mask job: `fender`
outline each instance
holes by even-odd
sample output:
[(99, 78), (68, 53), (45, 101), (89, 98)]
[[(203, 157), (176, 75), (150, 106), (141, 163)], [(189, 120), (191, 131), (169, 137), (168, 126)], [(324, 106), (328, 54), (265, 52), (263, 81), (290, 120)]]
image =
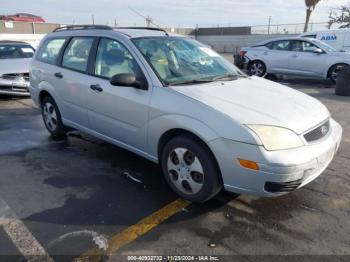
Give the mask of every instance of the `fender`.
[(147, 150), (150, 155), (158, 157), (158, 144), (163, 134), (170, 130), (175, 129), (182, 129), (194, 134), (195, 135), (205, 142), (211, 141), (219, 137), (219, 136), (215, 131), (210, 128), (204, 123), (196, 119), (184, 115), (170, 114), (165, 115), (152, 119), (149, 123), (147, 138), (148, 150)]

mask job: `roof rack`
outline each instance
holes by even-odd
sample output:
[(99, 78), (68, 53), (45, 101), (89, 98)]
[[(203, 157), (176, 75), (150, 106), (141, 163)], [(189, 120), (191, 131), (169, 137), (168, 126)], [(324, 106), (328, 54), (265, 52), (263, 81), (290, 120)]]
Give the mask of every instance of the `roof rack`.
[(164, 32), (166, 36), (169, 36), (167, 31), (165, 29), (154, 27), (117, 27), (114, 29), (132, 29), (147, 30), (159, 31)]
[(113, 28), (109, 26), (103, 25), (68, 25), (70, 26), (65, 26), (59, 27), (53, 30), (53, 32), (65, 31), (72, 30), (87, 30), (91, 29), (104, 30), (113, 30)]

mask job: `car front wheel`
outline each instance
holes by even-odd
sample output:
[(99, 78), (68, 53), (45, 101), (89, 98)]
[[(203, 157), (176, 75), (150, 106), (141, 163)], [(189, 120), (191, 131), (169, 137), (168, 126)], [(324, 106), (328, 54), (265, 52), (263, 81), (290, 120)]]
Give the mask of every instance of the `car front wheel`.
[(168, 142), (163, 149), (161, 158), (162, 168), (165, 178), (171, 188), (174, 191), (183, 198), (192, 202), (204, 202), (218, 193), (222, 187), (221, 175), (214, 158), (207, 148), (201, 143), (189, 137), (176, 137)]

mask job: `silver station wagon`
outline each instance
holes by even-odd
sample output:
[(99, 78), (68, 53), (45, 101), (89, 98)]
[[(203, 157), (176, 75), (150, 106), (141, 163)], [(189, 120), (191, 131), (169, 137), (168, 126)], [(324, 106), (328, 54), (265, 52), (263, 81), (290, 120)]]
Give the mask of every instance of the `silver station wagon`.
[(165, 178), (172, 190), (185, 199), (195, 202), (203, 202), (214, 196), (222, 189), (241, 194), (251, 194), (261, 196), (278, 196), (302, 187), (316, 178), (327, 168), (339, 146), (342, 133), (342, 127), (331, 118), (329, 111), (316, 99), (288, 87), (257, 77), (249, 77), (208, 47), (190, 38), (168, 33), (160, 29), (150, 28), (115, 28), (87, 25), (58, 28), (43, 39), (31, 64), (30, 90), (32, 98), (41, 109), (44, 122), (51, 135), (56, 138), (64, 136), (69, 129), (77, 129), (135, 153), (161, 165)]

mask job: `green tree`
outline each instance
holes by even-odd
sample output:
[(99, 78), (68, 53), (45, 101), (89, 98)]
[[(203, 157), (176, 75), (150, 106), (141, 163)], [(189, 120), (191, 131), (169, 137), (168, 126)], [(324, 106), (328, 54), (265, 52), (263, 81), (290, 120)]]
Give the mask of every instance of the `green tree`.
[(307, 32), (308, 30), (310, 19), (312, 13), (315, 9), (316, 5), (321, 1), (319, 0), (305, 0), (305, 4), (307, 9), (306, 10), (306, 19), (304, 28), (304, 32)]
[(333, 24), (340, 24), (340, 27), (338, 28), (350, 28), (350, 3), (349, 6), (341, 6), (341, 8), (335, 12), (333, 11), (330, 12), (328, 25), (330, 29)]

